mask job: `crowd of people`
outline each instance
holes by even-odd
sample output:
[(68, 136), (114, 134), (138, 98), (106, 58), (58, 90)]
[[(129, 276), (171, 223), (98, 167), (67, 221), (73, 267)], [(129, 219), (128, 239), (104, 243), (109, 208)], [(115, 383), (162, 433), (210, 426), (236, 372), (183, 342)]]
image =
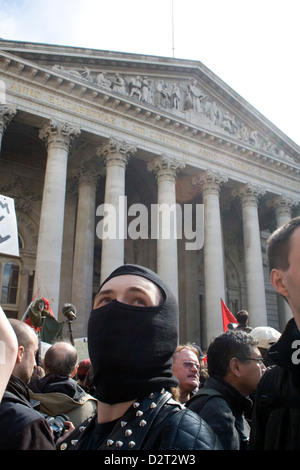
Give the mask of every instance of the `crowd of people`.
[(70, 342), (61, 340), (49, 346), (43, 358), (42, 367), (37, 367), (36, 359), (40, 342), (34, 328), (21, 320), (8, 319), (0, 308), (0, 450), (7, 450), (194, 450), (297, 450), (300, 446), (300, 355), (298, 351), (300, 344), (300, 217), (296, 217), (273, 233), (268, 240), (267, 251), (270, 269), (270, 279), (275, 291), (287, 300), (293, 315), (282, 334), (267, 325), (251, 329), (247, 310), (241, 310), (236, 316), (240, 324), (213, 338), (204, 356), (199, 345), (188, 343), (178, 345), (178, 304), (170, 289), (156, 273), (146, 267), (126, 264), (114, 270), (101, 285), (95, 297), (88, 324), (88, 359), (79, 362), (77, 350)]

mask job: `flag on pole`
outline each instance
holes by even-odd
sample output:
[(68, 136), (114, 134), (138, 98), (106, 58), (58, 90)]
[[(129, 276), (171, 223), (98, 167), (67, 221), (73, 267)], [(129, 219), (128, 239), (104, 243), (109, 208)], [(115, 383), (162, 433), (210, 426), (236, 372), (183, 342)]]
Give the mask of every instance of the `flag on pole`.
[(231, 312), (223, 301), (224, 300), (220, 299), (221, 301), (222, 316), (223, 322), (223, 330), (224, 332), (227, 331), (229, 322), (230, 323), (233, 323), (238, 324), (238, 322), (237, 320)]

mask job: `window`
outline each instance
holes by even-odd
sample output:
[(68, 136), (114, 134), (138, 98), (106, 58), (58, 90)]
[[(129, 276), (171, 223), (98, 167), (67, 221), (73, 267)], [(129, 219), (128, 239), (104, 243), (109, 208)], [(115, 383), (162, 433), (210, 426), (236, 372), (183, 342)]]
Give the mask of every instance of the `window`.
[(7, 261), (6, 263), (0, 263), (1, 269), (1, 276), (2, 280), (1, 287), (1, 305), (6, 304), (11, 304), (16, 305), (17, 301), (17, 297), (19, 280), (19, 272), (20, 270), (19, 265), (11, 261)]

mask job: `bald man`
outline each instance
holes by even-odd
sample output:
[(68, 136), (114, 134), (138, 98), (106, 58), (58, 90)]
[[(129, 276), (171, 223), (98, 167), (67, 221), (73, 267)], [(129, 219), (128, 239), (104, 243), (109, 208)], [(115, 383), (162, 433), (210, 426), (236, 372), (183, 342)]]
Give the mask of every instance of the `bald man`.
[(31, 397), (40, 402), (41, 411), (48, 415), (55, 416), (59, 414), (66, 414), (75, 427), (79, 426), (83, 421), (93, 416), (96, 411), (97, 405), (97, 400), (80, 387), (77, 381), (73, 378), (76, 373), (78, 365), (78, 354), (76, 348), (69, 343), (61, 341), (54, 344), (46, 352), (44, 360), (44, 367), (46, 375), (41, 378), (36, 377), (30, 382), (29, 386)]
[(14, 319), (9, 319), (18, 341), (18, 346), (15, 364), (9, 381), (3, 396), (0, 406), (0, 450), (55, 450), (55, 445), (52, 432), (47, 422), (38, 411), (32, 408), (27, 385), (29, 382), (35, 365), (36, 365), (35, 357), (38, 349), (38, 340), (34, 330), (25, 323)]

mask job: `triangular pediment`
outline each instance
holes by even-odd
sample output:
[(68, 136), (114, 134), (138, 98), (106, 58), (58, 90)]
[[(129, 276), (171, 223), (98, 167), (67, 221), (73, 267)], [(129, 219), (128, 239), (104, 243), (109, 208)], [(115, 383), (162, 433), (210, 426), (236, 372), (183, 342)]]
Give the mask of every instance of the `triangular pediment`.
[(114, 106), (126, 101), (128, 107), (143, 108), (146, 118), (161, 119), (165, 124), (173, 120), (179, 126), (194, 135), (201, 133), (202, 137), (216, 138), (231, 145), (245, 146), (248, 151), (261, 152), (284, 161), (299, 161), (299, 147), (226, 84), (200, 62), (176, 59), (58, 46), (0, 41), (0, 48), (5, 52), (24, 60), (26, 64), (32, 64), (33, 68), (45, 70), (59, 78), (57, 82), (59, 87), (63, 82), (73, 82), (81, 87), (81, 93), (91, 86), (96, 97), (97, 92), (108, 95), (108, 99), (114, 100)]

